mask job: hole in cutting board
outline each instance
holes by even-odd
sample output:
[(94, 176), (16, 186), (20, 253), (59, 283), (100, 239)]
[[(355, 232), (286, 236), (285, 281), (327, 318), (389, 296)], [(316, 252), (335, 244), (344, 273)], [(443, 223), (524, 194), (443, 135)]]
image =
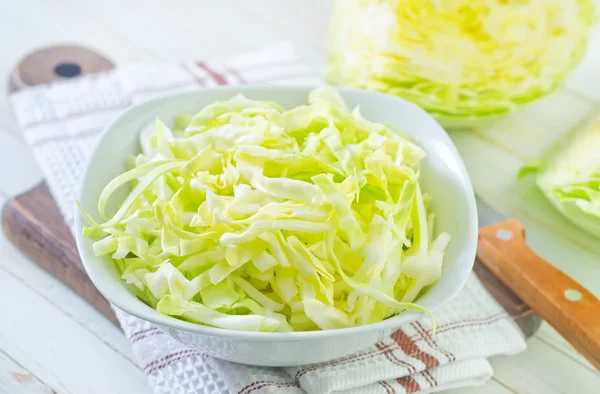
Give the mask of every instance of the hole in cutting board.
[(78, 64), (70, 62), (66, 62), (64, 63), (60, 63), (55, 66), (54, 71), (58, 76), (65, 78), (72, 78), (81, 75), (81, 68)]

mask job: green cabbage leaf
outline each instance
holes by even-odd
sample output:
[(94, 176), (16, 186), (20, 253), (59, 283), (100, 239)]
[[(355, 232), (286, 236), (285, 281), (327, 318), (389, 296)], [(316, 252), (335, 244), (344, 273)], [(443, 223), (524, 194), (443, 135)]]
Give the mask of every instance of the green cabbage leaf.
[(594, 114), (581, 124), (575, 127), (566, 138), (560, 140), (539, 160), (522, 168), (519, 173), (519, 177), (535, 175), (537, 186), (554, 206), (567, 218), (582, 229), (595, 236), (600, 238), (600, 115)]

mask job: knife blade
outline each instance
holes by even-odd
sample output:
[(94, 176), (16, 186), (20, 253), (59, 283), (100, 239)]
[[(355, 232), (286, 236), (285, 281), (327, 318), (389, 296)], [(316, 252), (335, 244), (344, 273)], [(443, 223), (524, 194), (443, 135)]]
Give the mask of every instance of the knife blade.
[(475, 196), (478, 215), (479, 222), (479, 226), (483, 227), (497, 223), (501, 222), (508, 219), (508, 218), (490, 206), (483, 200), (479, 196)]
[(508, 218), (497, 211), (477, 196), (476, 201), (480, 224), (477, 259), (542, 318), (556, 329), (578, 351), (600, 371), (600, 300), (573, 279), (536, 254), (525, 242), (525, 230), (518, 220)]

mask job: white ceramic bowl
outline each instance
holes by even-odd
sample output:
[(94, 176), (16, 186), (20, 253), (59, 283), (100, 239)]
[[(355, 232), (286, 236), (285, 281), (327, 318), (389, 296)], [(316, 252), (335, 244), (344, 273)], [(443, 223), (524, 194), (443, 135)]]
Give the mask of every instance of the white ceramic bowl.
[[(254, 365), (283, 366), (299, 365), (326, 361), (356, 352), (370, 345), (403, 325), (423, 317), (419, 312), (406, 312), (378, 323), (345, 329), (309, 332), (277, 333), (244, 332), (215, 328), (189, 323), (159, 313), (139, 300), (126, 289), (110, 257), (95, 257), (92, 250), (92, 240), (81, 235), (85, 221), (77, 209), (75, 221), (77, 243), (84, 266), (94, 284), (111, 303), (123, 311), (153, 323), (179, 341), (218, 358)], [(363, 116), (374, 121), (397, 125), (428, 153), (422, 164), (422, 188), (434, 197), (430, 208), (436, 215), (436, 232), (449, 232), (452, 238), (446, 254), (442, 278), (417, 301), (423, 306), (433, 311), (444, 305), (458, 293), (466, 282), (474, 261), (477, 236), (477, 219), (473, 190), (462, 160), (447, 134), (435, 120), (416, 105), (395, 97), (374, 92), (349, 88), (338, 88), (350, 107), (360, 105)], [(95, 213), (99, 194), (109, 181), (126, 170), (126, 157), (139, 152), (138, 135), (142, 128), (158, 116), (167, 123), (175, 114), (192, 113), (213, 102), (228, 99), (239, 92), (251, 98), (274, 101), (287, 108), (306, 103), (308, 94), (315, 86), (243, 86), (209, 89), (162, 98), (137, 105), (123, 114), (105, 130), (91, 157), (84, 174), (79, 199), (85, 209), (91, 213)]]

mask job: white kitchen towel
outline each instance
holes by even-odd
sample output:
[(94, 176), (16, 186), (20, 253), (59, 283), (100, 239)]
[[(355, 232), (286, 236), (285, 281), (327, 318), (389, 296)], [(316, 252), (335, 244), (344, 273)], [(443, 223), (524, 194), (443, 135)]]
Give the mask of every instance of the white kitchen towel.
[[(120, 311), (115, 312), (155, 393), (199, 394), (211, 393), (252, 394), (271, 393), (423, 393), (458, 387), (481, 384), (491, 377), (492, 369), (486, 358), (501, 354), (513, 354), (524, 350), (525, 343), (520, 331), (505, 312), (472, 275), (463, 291), (444, 308), (436, 313), (437, 333), (433, 337), (430, 320), (426, 319), (408, 325), (371, 347), (351, 356), (322, 364), (288, 368), (269, 368), (245, 366), (216, 359), (181, 344), (150, 324)], [(120, 66), (109, 72), (24, 89), (10, 97), (12, 108), (63, 216), (72, 229), (76, 193), (83, 167), (103, 128), (131, 105), (157, 96), (221, 85), (251, 83), (319, 83), (318, 79), (299, 59), (289, 44), (279, 44), (227, 61), (156, 65), (136, 65)]]

